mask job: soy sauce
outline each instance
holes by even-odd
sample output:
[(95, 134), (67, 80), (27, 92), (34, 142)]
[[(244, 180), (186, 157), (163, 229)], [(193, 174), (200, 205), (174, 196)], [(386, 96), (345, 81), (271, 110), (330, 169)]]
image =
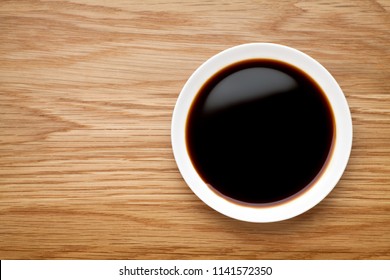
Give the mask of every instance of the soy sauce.
[(202, 179), (214, 191), (224, 197), (238, 202), (254, 204), (266, 204), (279, 202), (294, 197), (311, 186), (322, 173), (331, 154), (332, 144), (335, 137), (335, 125), (332, 109), (326, 96), (320, 86), (307, 74), (294, 66), (275, 60), (256, 59), (238, 62), (223, 69), (210, 78), (202, 87), (191, 105), (186, 124), (186, 145), (193, 165)]

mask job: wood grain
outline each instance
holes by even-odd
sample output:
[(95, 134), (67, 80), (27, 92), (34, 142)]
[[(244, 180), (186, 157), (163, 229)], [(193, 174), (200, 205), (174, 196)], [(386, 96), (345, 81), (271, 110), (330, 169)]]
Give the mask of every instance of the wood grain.
[[(217, 1), (117, 1), (94, 0), (48, 1), (31, 0), (11, 1), (1, 0), (0, 8), (0, 259), (390, 259), (390, 1), (355, 1), (249, 1), (237, 0), (222, 4)], [(173, 158), (170, 141), (170, 124), (172, 111), (181, 88), (192, 72), (207, 58), (228, 47), (249, 42), (274, 42), (297, 48), (316, 58), (332, 73), (343, 89), (351, 109), (354, 126), (354, 139), (351, 159), (342, 180), (327, 198), (312, 210), (291, 220), (269, 224), (254, 224), (236, 221), (220, 215), (203, 204), (188, 188), (179, 173)]]

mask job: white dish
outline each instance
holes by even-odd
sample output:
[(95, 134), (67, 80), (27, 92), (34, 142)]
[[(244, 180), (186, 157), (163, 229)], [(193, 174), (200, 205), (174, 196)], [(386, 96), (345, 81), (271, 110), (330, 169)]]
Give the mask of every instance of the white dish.
[[(184, 86), (178, 98), (172, 117), (171, 138), (174, 156), (181, 174), (188, 185), (201, 200), (215, 210), (234, 219), (251, 222), (274, 222), (292, 218), (307, 211), (319, 203), (329, 194), (339, 181), (347, 165), (352, 145), (352, 123), (350, 111), (345, 97), (337, 82), (327, 70), (318, 62), (309, 56), (295, 49), (281, 45), (266, 43), (251, 43), (237, 46), (223, 51), (212, 57), (204, 63), (193, 73)], [(220, 196), (210, 189), (197, 173), (188, 154), (185, 139), (187, 115), (193, 100), (204, 83), (214, 74), (224, 68), (236, 62), (256, 58), (261, 58), (279, 60), (295, 66), (304, 71), (315, 80), (325, 93), (331, 105), (334, 115), (336, 127), (335, 131), (336, 135), (333, 145), (333, 153), (326, 169), (317, 182), (301, 195), (284, 203), (276, 204), (272, 206), (253, 206), (235, 203)]]

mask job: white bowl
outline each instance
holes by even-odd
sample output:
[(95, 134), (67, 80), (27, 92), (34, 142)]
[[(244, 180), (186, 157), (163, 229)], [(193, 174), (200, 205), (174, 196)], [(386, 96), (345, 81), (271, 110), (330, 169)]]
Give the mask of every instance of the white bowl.
[[(334, 78), (321, 64), (309, 56), (295, 49), (281, 45), (266, 43), (252, 43), (233, 47), (221, 52), (204, 62), (191, 76), (184, 86), (178, 98), (172, 117), (171, 138), (174, 156), (181, 174), (188, 185), (201, 200), (215, 210), (234, 219), (251, 222), (274, 222), (292, 218), (309, 210), (325, 198), (335, 186), (341, 177), (347, 165), (352, 145), (352, 122), (349, 108), (343, 92)], [(235, 203), (220, 196), (210, 189), (198, 174), (193, 165), (187, 151), (185, 136), (187, 116), (192, 103), (201, 87), (209, 78), (222, 69), (236, 62), (256, 58), (271, 59), (286, 62), (302, 70), (314, 79), (326, 95), (331, 105), (335, 121), (335, 139), (333, 143), (333, 152), (327, 167), (315, 184), (302, 194), (284, 203), (279, 203), (269, 206), (257, 206)]]

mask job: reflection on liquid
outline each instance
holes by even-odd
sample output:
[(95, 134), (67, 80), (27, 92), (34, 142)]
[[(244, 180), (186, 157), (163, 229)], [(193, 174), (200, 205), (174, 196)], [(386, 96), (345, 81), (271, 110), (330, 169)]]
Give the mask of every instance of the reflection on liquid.
[(256, 100), (268, 97), (274, 94), (291, 91), (298, 86), (297, 82), (290, 76), (283, 72), (269, 68), (256, 67), (241, 70), (232, 74), (221, 81), (213, 88), (205, 102), (204, 113), (213, 113), (217, 111), (227, 109), (227, 108)]

